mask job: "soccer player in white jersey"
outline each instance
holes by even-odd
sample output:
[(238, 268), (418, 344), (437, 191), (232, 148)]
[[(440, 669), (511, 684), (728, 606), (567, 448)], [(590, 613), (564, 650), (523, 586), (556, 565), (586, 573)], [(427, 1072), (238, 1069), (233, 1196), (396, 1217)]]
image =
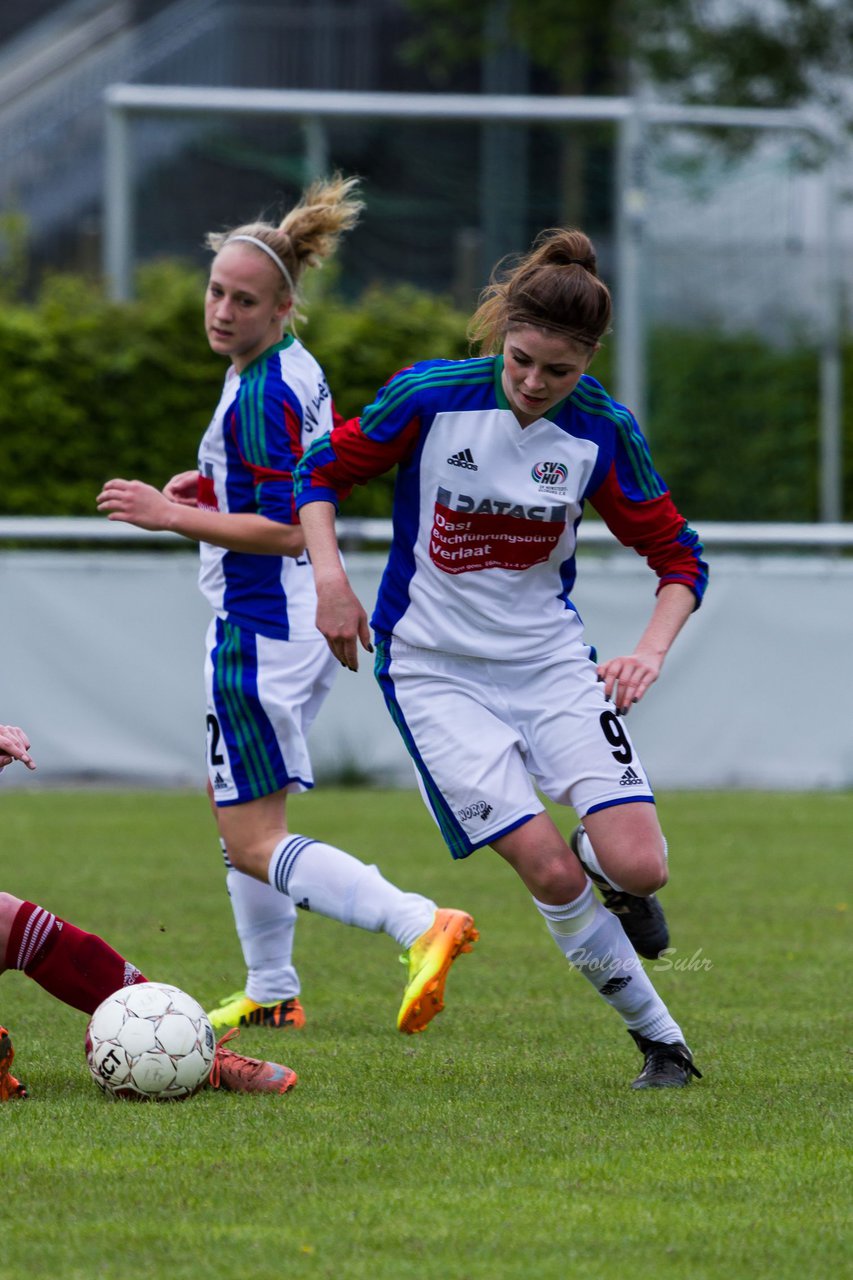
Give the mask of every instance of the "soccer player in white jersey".
[(296, 1028), (304, 1024), (298, 975), (291, 961), (296, 906), (393, 937), (407, 955), (407, 980), (397, 1025), (405, 1033), (421, 1032), (442, 1007), (446, 975), (456, 955), (469, 950), (478, 935), (470, 914), (442, 908), (419, 894), (403, 892), (349, 853), (287, 829), (286, 796), (314, 785), (305, 736), (331, 684), (336, 665), (315, 625), (316, 594), (293, 499), (292, 469), (309, 443), (332, 427), (334, 410), (322, 368), (291, 331), (304, 272), (329, 256), (362, 211), (356, 181), (339, 176), (313, 184), (277, 225), (260, 221), (207, 237), (214, 256), (205, 298), (205, 329), (212, 350), (230, 361), (222, 397), (199, 449), (198, 468), (173, 477), (162, 491), (134, 480), (111, 479), (98, 497), (98, 510), (142, 528), (175, 531), (201, 543), (200, 586), (215, 613), (208, 632), (206, 668), (209, 790), (227, 867), (227, 883), (248, 973), (245, 987), (209, 1014), (215, 1028), (246, 1023)]
[[(610, 294), (598, 275), (594, 248), (583, 232), (558, 230), (543, 233), (528, 254), (495, 273), (470, 329), (485, 355), (464, 361), (427, 361), (394, 375), (359, 419), (340, 424), (308, 450), (296, 470), (297, 498), (318, 592), (318, 625), (342, 665), (355, 669), (359, 643), (371, 650), (367, 617), (348, 582), (335, 540), (334, 515), (340, 494), (397, 464), (392, 545), (372, 620), (376, 641), (376, 673), (390, 711), (414, 760), (423, 795), (454, 858), (489, 845), (516, 869), (562, 953), (620, 1014), (645, 1059), (634, 1088), (682, 1086), (697, 1072), (681, 1029), (658, 996), (636, 953), (654, 957), (669, 943), (666, 923), (654, 893), (667, 879), (666, 848), (647, 777), (626, 729), (623, 715), (656, 681), (668, 649), (702, 596), (708, 575), (697, 536), (679, 513), (655, 469), (636, 421), (586, 371), (611, 318)], [(655, 609), (633, 652), (598, 664), (572, 603), (577, 529), (586, 501), (592, 504), (620, 540), (644, 555), (660, 579)], [(549, 816), (538, 793), (573, 807), (583, 822), (567, 841)]]
[[(120, 988), (146, 982), (145, 975), (98, 936), (84, 931), (37, 904), (0, 891), (0, 974), (6, 969), (19, 969), (57, 999), (90, 1015), (101, 1002)], [(235, 1092), (285, 1094), (297, 1083), (296, 1073), (284, 1065), (246, 1057), (224, 1047), (233, 1032), (219, 1040), (208, 1086)], [(0, 772), (16, 760), (32, 771), (36, 768), (27, 734), (20, 727), (0, 724)], [(27, 1087), (11, 1072), (15, 1054), (9, 1031), (0, 1025), (0, 1103), (28, 1097)]]

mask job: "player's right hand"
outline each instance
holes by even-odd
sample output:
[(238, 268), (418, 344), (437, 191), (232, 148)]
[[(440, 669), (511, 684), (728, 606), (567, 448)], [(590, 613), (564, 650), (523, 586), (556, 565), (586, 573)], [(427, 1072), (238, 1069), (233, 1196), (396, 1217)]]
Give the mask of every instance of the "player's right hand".
[(0, 725), (0, 770), (17, 759), (31, 770), (35, 770), (36, 766), (29, 752), (30, 743), (28, 737), (20, 727), (8, 725)]
[(373, 652), (367, 615), (347, 580), (333, 587), (317, 587), (318, 603), (316, 617), (317, 628), (326, 639), (332, 653), (343, 666), (355, 672), (358, 668), (358, 643), (369, 653)]

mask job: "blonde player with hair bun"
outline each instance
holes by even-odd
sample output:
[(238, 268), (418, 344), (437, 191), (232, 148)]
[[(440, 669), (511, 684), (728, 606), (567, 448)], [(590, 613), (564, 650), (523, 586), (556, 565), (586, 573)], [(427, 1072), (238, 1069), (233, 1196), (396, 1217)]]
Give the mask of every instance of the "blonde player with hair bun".
[(366, 929), (389, 933), (407, 955), (407, 981), (397, 1023), (403, 1033), (421, 1032), (442, 1007), (446, 974), (457, 955), (469, 949), (478, 935), (470, 914), (442, 908), (419, 894), (403, 892), (349, 853), (287, 828), (286, 796), (314, 786), (306, 735), (331, 686), (336, 665), (315, 625), (315, 585), (294, 503), (292, 472), (306, 448), (331, 428), (336, 414), (323, 370), (293, 332), (306, 270), (321, 267), (356, 223), (363, 208), (356, 179), (337, 176), (313, 183), (277, 224), (257, 220), (206, 237), (214, 255), (205, 297), (205, 326), (210, 349), (229, 360), (222, 396), (200, 446), (197, 468), (174, 476), (161, 491), (135, 480), (107, 481), (97, 501), (100, 512), (143, 528), (174, 531), (201, 544), (200, 587), (215, 613), (208, 632), (206, 665), (209, 791), (227, 867), (227, 883), (248, 973), (244, 990), (226, 998), (209, 1016), (216, 1029), (243, 1024), (299, 1029), (305, 1022), (292, 953), (296, 906)]
[(284, 215), (277, 226), (261, 221), (246, 224), (225, 232), (209, 232), (204, 243), (217, 255), (228, 243), (249, 243), (265, 253), (281, 274), (280, 291), (287, 310), (287, 327), (293, 331), (298, 323), (306, 318), (299, 310), (301, 303), (300, 286), (306, 269), (320, 266), (335, 253), (342, 236), (356, 225), (364, 206), (358, 194), (359, 180), (338, 175), (327, 181), (317, 181), (308, 187), (296, 205)]

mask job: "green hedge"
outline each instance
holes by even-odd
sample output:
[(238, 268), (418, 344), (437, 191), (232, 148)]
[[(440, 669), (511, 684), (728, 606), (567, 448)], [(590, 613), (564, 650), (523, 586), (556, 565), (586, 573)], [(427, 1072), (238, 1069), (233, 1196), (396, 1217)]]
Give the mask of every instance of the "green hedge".
[[(0, 514), (93, 515), (95, 496), (104, 480), (112, 476), (136, 477), (161, 486), (174, 473), (195, 466), (198, 444), (218, 399), (226, 365), (210, 353), (202, 326), (203, 278), (174, 264), (159, 264), (140, 273), (138, 301), (127, 305), (110, 304), (97, 289), (71, 276), (51, 280), (34, 306), (6, 304), (0, 311), (0, 349), (5, 373), (0, 409)], [(370, 292), (356, 306), (316, 290), (300, 335), (325, 366), (339, 411), (348, 415), (358, 412), (396, 368), (436, 352), (453, 356), (466, 354), (465, 319), (445, 301), (406, 287)], [(387, 514), (390, 481), (358, 491), (348, 506), (350, 514)]]
[[(197, 446), (219, 394), (225, 366), (210, 353), (202, 328), (203, 278), (182, 266), (163, 262), (140, 273), (138, 300), (126, 306), (107, 302), (97, 288), (71, 276), (51, 280), (32, 306), (5, 301), (0, 313), (0, 344), (4, 373), (0, 410), (0, 514), (94, 515), (94, 497), (106, 477), (135, 476), (157, 484), (195, 464)], [(650, 344), (648, 429), (656, 464), (691, 520), (813, 520), (818, 516), (818, 364), (813, 350), (777, 351), (755, 337), (657, 331)], [(466, 354), (465, 318), (447, 301), (405, 286), (371, 290), (355, 304), (336, 296), (333, 275), (324, 273), (308, 305), (309, 320), (299, 333), (325, 367), (340, 411), (356, 414), (393, 371), (416, 359), (439, 355), (457, 357)], [(388, 514), (391, 479), (356, 491), (346, 508), (348, 514)], [(845, 413), (847, 513), (853, 512), (853, 410)], [(609, 387), (611, 352), (604, 349), (592, 370)], [(846, 368), (853, 367), (853, 349), (847, 349)]]
[(99, 291), (72, 277), (51, 280), (33, 308), (6, 306), (0, 314), (0, 340), (5, 376), (0, 411), (0, 429), (4, 443), (0, 464), (0, 508), (6, 514), (95, 515), (94, 499), (103, 481), (111, 476), (139, 477), (161, 485), (173, 473), (194, 466), (198, 442), (217, 398), (223, 370), (211, 358), (201, 326), (199, 279), (166, 268), (145, 274), (139, 302), (127, 306), (108, 303)]
[[(651, 341), (649, 391), (650, 436), (655, 463), (682, 507), (691, 517), (727, 521), (813, 521), (819, 519), (818, 434), (818, 360), (815, 352), (800, 348), (784, 351), (766, 346), (757, 337), (658, 331)], [(853, 417), (847, 413), (847, 457), (853, 462)], [(848, 471), (847, 497), (853, 495), (853, 473)]]

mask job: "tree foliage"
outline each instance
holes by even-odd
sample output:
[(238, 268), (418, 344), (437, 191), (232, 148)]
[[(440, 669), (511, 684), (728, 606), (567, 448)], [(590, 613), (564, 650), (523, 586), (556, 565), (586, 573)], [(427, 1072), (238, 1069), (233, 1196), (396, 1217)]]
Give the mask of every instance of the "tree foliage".
[(419, 33), (409, 46), (408, 57), (430, 60), (439, 75), (467, 60), (478, 61), (503, 39), (525, 50), (532, 66), (549, 73), (560, 92), (620, 93), (629, 85), (632, 66), (659, 89), (688, 102), (746, 107), (785, 108), (819, 104), (853, 125), (853, 96), (849, 91), (849, 73), (853, 60), (853, 7), (848, 0), (737, 0), (729, 5), (709, 0), (465, 0), (405, 0), (421, 22)]
[(654, 82), (679, 91), (685, 101), (762, 108), (792, 108), (819, 104), (853, 124), (853, 97), (846, 90), (853, 51), (853, 9), (847, 0), (750, 0), (738, 0), (732, 5), (711, 4), (704, 0), (659, 0), (644, 4), (643, 28), (638, 52)]
[[(34, 303), (7, 303), (0, 311), (0, 343), (7, 365), (0, 407), (0, 515), (94, 515), (94, 499), (105, 479), (117, 475), (141, 479), (161, 487), (172, 474), (194, 467), (199, 443), (220, 394), (226, 363), (211, 354), (202, 325), (203, 275), (163, 261), (140, 270), (135, 302), (111, 303), (97, 286), (72, 275), (50, 278)], [(346, 303), (330, 291), (316, 290), (309, 303), (309, 320), (299, 334), (324, 366), (338, 408), (344, 415), (356, 415), (394, 371), (416, 360), (439, 354), (450, 357), (467, 354), (466, 319), (445, 300), (406, 286), (370, 291), (356, 303)], [(390, 508), (390, 479), (356, 491), (348, 509), (350, 514), (385, 515)]]
[[(104, 480), (117, 474), (161, 485), (174, 473), (194, 466), (198, 444), (220, 392), (224, 363), (209, 352), (201, 320), (202, 277), (196, 272), (163, 262), (140, 272), (138, 300), (127, 304), (110, 303), (93, 285), (71, 276), (51, 281), (34, 304), (9, 303), (0, 310), (0, 346), (5, 354), (4, 395), (0, 400), (0, 515), (94, 515), (94, 499)], [(749, 335), (657, 330), (651, 334), (648, 430), (656, 464), (690, 520), (813, 520), (817, 518), (818, 396), (816, 355), (804, 347), (782, 352)], [(346, 415), (356, 415), (395, 370), (418, 359), (466, 355), (466, 318), (446, 301), (406, 286), (371, 290), (355, 302), (344, 301), (325, 285), (309, 300), (309, 322), (300, 335), (325, 367), (338, 409)], [(392, 476), (356, 489), (343, 514), (381, 517), (390, 514)], [(853, 405), (845, 414), (845, 510), (853, 512)], [(591, 373), (610, 389), (611, 351), (607, 346), (597, 355)], [(853, 347), (845, 350), (845, 381), (853, 386)]]
[(524, 50), (533, 66), (549, 73), (557, 90), (566, 93), (618, 92), (624, 89), (632, 38), (632, 5), (624, 0), (469, 0), (460, 5), (457, 0), (404, 0), (423, 22), (417, 34), (410, 42), (403, 56), (432, 68), (434, 76), (439, 81), (465, 62), (477, 62), (511, 43)]

